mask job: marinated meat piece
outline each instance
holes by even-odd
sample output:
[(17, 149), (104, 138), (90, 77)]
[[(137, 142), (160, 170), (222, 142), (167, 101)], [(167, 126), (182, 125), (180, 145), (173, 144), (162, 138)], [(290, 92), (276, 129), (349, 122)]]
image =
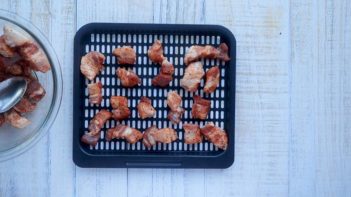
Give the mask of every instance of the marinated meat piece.
[(156, 40), (153, 44), (149, 49), (148, 52), (148, 56), (152, 62), (161, 64), (163, 61), (165, 57), (163, 55), (163, 51), (162, 44), (160, 40)]
[(161, 68), (161, 72), (158, 75), (153, 78), (152, 83), (155, 86), (164, 87), (168, 86), (171, 81), (173, 80), (174, 66), (170, 62), (165, 59), (162, 62)]
[(28, 80), (32, 80), (35, 79), (35, 78), (32, 73), (33, 73), (33, 72), (30, 67), (25, 64), (21, 64), (22, 68), (22, 69), (23, 74), (21, 75), (27, 77)]
[(184, 63), (187, 65), (191, 63), (192, 62), (199, 60), (200, 58), (204, 58), (219, 59), (225, 61), (229, 61), (230, 59), (228, 55), (228, 47), (225, 43), (221, 43), (218, 48), (208, 45), (204, 46), (195, 45), (190, 47), (186, 53), (184, 59)]
[(177, 124), (181, 121), (182, 114), (183, 114), (185, 110), (181, 107), (182, 99), (180, 95), (178, 95), (175, 91), (171, 91), (168, 93), (167, 100), (167, 105), (169, 106), (170, 110), (167, 117), (172, 123)]
[(9, 78), (8, 75), (7, 75), (3, 72), (0, 71), (0, 82), (4, 81)]
[(167, 87), (169, 84), (173, 79), (172, 75), (160, 73), (161, 74), (156, 75), (152, 80), (152, 85), (160, 87)]
[(29, 65), (28, 67), (28, 63), (24, 61), (19, 61), (15, 63), (19, 65), (22, 67), (22, 73), (21, 75), (26, 77), (30, 80), (36, 79), (33, 76), (32, 72), (33, 72), (31, 68), (30, 67)]
[(209, 94), (215, 91), (220, 81), (220, 71), (218, 66), (215, 66), (211, 68), (206, 72), (206, 82), (204, 88), (204, 92)]
[(110, 101), (111, 106), (114, 110), (115, 109), (122, 106), (128, 106), (128, 101), (126, 97), (122, 96), (111, 96)]
[(102, 83), (100, 82), (96, 82), (98, 83), (94, 83), (88, 84), (89, 100), (90, 103), (93, 104), (100, 105), (100, 104), (102, 100)]
[(126, 119), (130, 116), (131, 112), (129, 108), (125, 106), (122, 106), (112, 110), (112, 118), (114, 118), (116, 120), (122, 120)]
[(93, 146), (95, 146), (97, 144), (100, 137), (99, 133), (95, 135), (91, 135), (90, 133), (88, 133), (84, 134), (81, 138), (81, 141), (86, 144)]
[(143, 134), (143, 143), (145, 147), (150, 148), (157, 143), (154, 137), (152, 136), (159, 130), (156, 126), (152, 126), (148, 128)]
[(123, 139), (127, 140), (128, 143), (133, 144), (142, 139), (143, 135), (140, 131), (134, 128), (121, 124), (117, 126), (108, 130), (106, 134), (106, 139), (107, 141), (111, 141), (113, 139)]
[(30, 40), (26, 33), (21, 30), (17, 28), (12, 27), (8, 25), (5, 25), (3, 29), (4, 33), (4, 40), (7, 45), (12, 48), (21, 46), (27, 42), (31, 41)]
[(32, 40), (26, 33), (18, 29), (8, 26), (4, 25), (4, 32), (3, 39), (7, 46), (11, 47), (12, 48), (16, 48), (24, 60), (27, 61), (30, 68), (36, 71), (45, 72), (46, 72), (51, 69), (51, 66), (44, 52), (39, 46), (39, 45)]
[(170, 143), (178, 139), (178, 138), (177, 134), (175, 130), (171, 128), (162, 128), (164, 129), (160, 129), (154, 133), (152, 135), (157, 142), (166, 143)]
[(89, 125), (89, 133), (93, 136), (100, 133), (101, 129), (106, 122), (106, 121), (110, 119), (112, 115), (111, 112), (108, 111), (103, 109), (104, 110), (100, 110), (93, 118), (90, 122)]
[(34, 111), (36, 107), (36, 103), (31, 102), (30, 100), (24, 97), (24, 98), (21, 99), (14, 107), (15, 110), (20, 113), (26, 113)]
[(141, 119), (145, 119), (147, 118), (154, 117), (156, 113), (156, 111), (153, 106), (152, 107), (151, 100), (148, 98), (143, 96), (140, 101), (138, 105), (137, 106), (138, 112)]
[(182, 116), (184, 112), (185, 111), (180, 112), (174, 111), (169, 111), (168, 115), (167, 116), (167, 117), (172, 123), (177, 124), (181, 121)]
[(187, 51), (185, 55), (184, 60), (185, 65), (189, 65), (188, 64), (201, 58), (201, 52), (203, 51), (204, 47), (196, 45), (192, 46), (187, 50)]
[(6, 73), (10, 75), (14, 75), (18, 76), (19, 75), (23, 75), (23, 69), (21, 65), (17, 64), (12, 64), (14, 65), (7, 66), (6, 69)]
[(12, 109), (1, 116), (5, 121), (10, 123), (14, 127), (19, 128), (23, 128), (30, 124), (30, 122), (27, 118), (20, 116), (24, 113), (32, 112), (36, 107), (37, 103), (44, 97), (46, 92), (37, 79), (34, 78), (32, 74), (32, 69), (36, 71), (47, 72), (51, 67), (47, 58), (44, 52), (34, 40), (25, 32), (20, 29), (6, 25), (4, 27), (4, 35), (0, 37), (0, 81), (7, 79), (14, 76), (23, 76), (28, 83), (26, 92), (22, 98)]
[(84, 134), (81, 138), (81, 141), (86, 144), (88, 144), (94, 146), (96, 145), (100, 137), (100, 135), (101, 129), (108, 119), (110, 119), (112, 115), (111, 112), (110, 112), (106, 110), (100, 110), (89, 123), (89, 132)]
[(0, 57), (0, 72), (5, 72), (6, 68), (5, 62), (5, 58), (1, 56)]
[(25, 60), (29, 63), (29, 67), (33, 70), (42, 72), (44, 73), (50, 70), (51, 68), (51, 66), (44, 52), (36, 43), (32, 42), (26, 42), (26, 43), (20, 46), (18, 52), (19, 50), (19, 53), (23, 58)]
[(201, 132), (205, 137), (205, 138), (211, 142), (217, 147), (221, 149), (226, 150), (228, 145), (228, 138), (226, 132), (220, 128), (214, 125), (215, 124), (211, 122), (201, 128)]
[(172, 64), (166, 59), (165, 58), (162, 62), (161, 67), (161, 73), (171, 75), (173, 75), (175, 70), (173, 64)]
[(1, 68), (5, 74), (3, 75), (9, 76), (7, 77), (16, 76), (22, 76), (26, 77), (30, 79), (34, 79), (32, 73), (31, 68), (25, 62), (21, 60), (21, 61), (16, 62), (11, 65), (7, 65), (6, 67), (4, 64), (2, 68)]
[(201, 143), (202, 141), (202, 137), (199, 126), (196, 124), (192, 124), (188, 123), (183, 125), (184, 133), (184, 140), (186, 144), (192, 144)]
[(197, 90), (202, 78), (205, 74), (204, 69), (203, 71), (203, 66), (201, 62), (193, 62), (195, 63), (191, 63), (185, 70), (185, 73), (183, 77), (180, 81), (180, 86), (184, 88), (186, 90), (190, 92), (194, 92)]
[(0, 37), (0, 55), (2, 55), (4, 57), (9, 57), (7, 58), (15, 56), (15, 52), (14, 49), (10, 48), (6, 43), (4, 37), (4, 35), (3, 35), (1, 36)]
[(1, 82), (7, 79), (8, 77), (8, 75), (6, 73), (6, 67), (3, 61), (4, 57), (3, 59), (0, 55), (0, 82)]
[(201, 98), (201, 97), (196, 95), (196, 96), (192, 97), (194, 98), (194, 103), (192, 107), (192, 117), (195, 118), (205, 120), (207, 117), (211, 107), (211, 101), (206, 99)]
[(102, 71), (104, 67), (103, 64), (105, 60), (105, 56), (99, 52), (93, 51), (86, 54), (86, 55), (82, 57), (81, 62), (80, 68), (81, 72), (87, 79), (92, 80)]
[(44, 88), (41, 85), (38, 80), (31, 80), (28, 84), (27, 89), (25, 95), (25, 97), (29, 99), (29, 101), (34, 102), (32, 103), (36, 103), (38, 102), (45, 96), (46, 92)]
[(31, 123), (27, 118), (23, 117), (17, 112), (13, 109), (12, 110), (5, 112), (5, 118), (6, 122), (7, 122), (12, 126), (16, 128), (23, 128), (27, 126)]
[(134, 71), (130, 69), (128, 70), (127, 70), (124, 68), (117, 68), (116, 73), (116, 74), (121, 81), (122, 86), (127, 87), (133, 87), (139, 85), (141, 82), (141, 80)]
[(118, 64), (135, 64), (136, 60), (136, 53), (134, 49), (132, 47), (128, 46), (122, 46), (124, 47), (114, 49), (113, 54), (114, 55), (118, 58)]
[(158, 142), (163, 143), (170, 143), (178, 139), (177, 133), (176, 133), (174, 129), (169, 128), (159, 129), (155, 126), (150, 126), (143, 134), (143, 144), (148, 148), (150, 148)]
[(35, 79), (32, 74), (32, 71), (28, 64), (28, 63), (23, 60), (21, 60), (16, 62), (11, 65), (4, 66), (4, 69), (7, 75), (14, 76), (22, 76), (26, 77), (30, 80)]
[(131, 112), (129, 108), (128, 107), (128, 102), (126, 97), (122, 96), (111, 96), (110, 101), (110, 103), (113, 109), (112, 112), (112, 118), (114, 118), (116, 120), (121, 120), (126, 119), (130, 116)]
[(154, 86), (165, 87), (169, 85), (169, 83), (173, 80), (174, 68), (173, 64), (170, 63), (163, 55), (162, 43), (158, 40), (156, 40), (153, 45), (149, 48), (148, 53), (149, 58), (155, 63), (157, 63), (161, 64), (161, 69), (159, 74), (152, 79), (152, 83)]
[[(224, 43), (222, 43), (218, 46), (217, 51), (218, 49), (217, 56), (215, 58), (225, 61), (229, 61), (230, 59), (229, 55), (228, 54), (229, 49), (227, 45)], [(205, 56), (209, 55), (205, 53)]]
[(4, 114), (0, 114), (0, 126), (2, 126), (6, 121)]
[(167, 100), (167, 105), (170, 107), (171, 111), (181, 111), (185, 110), (181, 107), (182, 100), (181, 96), (175, 91), (170, 91), (169, 93), (168, 91)]

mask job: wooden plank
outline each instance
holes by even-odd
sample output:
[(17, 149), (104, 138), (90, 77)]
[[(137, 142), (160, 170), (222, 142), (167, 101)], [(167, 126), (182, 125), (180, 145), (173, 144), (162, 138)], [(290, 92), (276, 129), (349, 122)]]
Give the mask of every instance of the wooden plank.
[(233, 32), (237, 40), (236, 121), (236, 142), (235, 163), (231, 168), (223, 170), (205, 170), (205, 194), (209, 196), (286, 196), (288, 192), (288, 151), (289, 145), (288, 134), (288, 98), (289, 94), (288, 89), (289, 78), (288, 74), (289, 62), (289, 4), (285, 1), (239, 1), (206, 1), (206, 22), (225, 25)]
[[(185, 170), (181, 169), (175, 170), (165, 170), (155, 169), (153, 172), (153, 196), (167, 196), (170, 194), (173, 196), (204, 196), (204, 170), (200, 169), (194, 170)], [(184, 1), (154, 1), (154, 7), (153, 12), (154, 14), (153, 23), (163, 23), (184, 24), (189, 23), (196, 24), (204, 24), (204, 12), (203, 1), (192, 1), (186, 0)]]
[[(50, 172), (48, 166), (50, 165), (49, 160), (48, 141), (49, 135), (46, 135), (31, 149), (19, 157), (0, 164), (1, 173), (0, 174), (0, 194), (6, 196), (26, 196), (30, 194), (34, 196), (49, 196), (49, 184), (48, 180)], [(16, 1), (18, 0), (8, 2), (9, 7), (4, 8), (21, 16), (29, 20), (42, 31), (45, 35), (49, 37), (51, 24), (50, 17), (47, 11), (48, 9), (49, 1), (43, 1), (39, 2), (31, 1)]]
[(318, 3), (310, 1), (308, 3), (301, 1), (297, 1), (291, 4), (291, 11), (290, 15), (291, 27), (291, 49), (290, 86), (291, 98), (290, 109), (291, 113), (290, 118), (290, 146), (289, 169), (290, 179), (289, 184), (290, 192), (290, 196), (316, 196), (316, 187), (315, 183), (316, 179), (316, 153), (315, 142), (316, 128), (314, 122), (316, 118), (311, 115), (315, 113), (315, 104), (317, 96), (315, 89), (318, 86), (316, 78), (318, 67), (318, 58), (310, 58), (316, 55), (318, 40), (317, 36), (318, 32), (317, 22), (318, 12), (315, 11)]
[[(155, 169), (153, 172), (153, 196), (166, 196), (170, 194), (173, 196), (188, 196), (196, 194), (201, 196), (203, 193), (203, 176), (203, 170), (193, 170), (191, 174), (188, 170), (179, 169), (175, 170), (163, 170)], [(175, 24), (190, 23), (194, 23), (195, 17), (195, 9), (191, 12), (185, 12), (189, 9), (194, 8), (195, 1), (153, 1), (153, 11), (154, 15), (152, 23), (171, 23)], [(186, 192), (190, 190), (193, 192)], [(185, 17), (188, 20), (184, 20)]]
[(77, 6), (79, 11), (77, 14), (77, 27), (78, 29), (85, 24), (93, 22), (100, 22), (131, 23), (143, 23), (152, 22), (152, 20), (155, 15), (152, 11), (153, 2), (148, 0), (140, 1), (136, 0), (126, 1), (121, 0), (115, 1), (111, 0), (95, 1), (85, 1), (77, 0)]
[[(316, 124), (316, 137), (317, 141), (316, 152), (317, 159), (316, 174), (316, 196), (336, 196), (351, 195), (351, 189), (349, 185), (351, 178), (351, 167), (347, 161), (350, 161), (350, 145), (343, 140), (350, 139), (350, 123), (344, 124), (351, 119), (344, 119), (350, 116), (350, 111), (344, 111), (344, 98), (345, 84), (350, 84), (349, 75), (344, 75), (346, 70), (350, 73), (350, 65), (344, 61), (351, 56), (349, 45), (345, 45), (345, 41), (350, 41), (350, 30), (345, 31), (345, 27), (350, 25), (350, 9), (344, 9), (351, 6), (349, 1), (326, 1), (318, 3), (318, 14), (319, 12), (318, 24), (320, 27), (318, 34), (318, 61), (319, 67), (316, 72), (317, 76), (317, 86), (315, 87), (317, 91), (316, 104), (315, 119), (318, 124)], [(349, 15), (346, 19), (346, 13)], [(350, 88), (346, 91), (350, 92)]]
[(75, 32), (75, 13), (76, 9), (74, 0), (64, 0), (62, 1), (50, 1), (50, 6), (48, 10), (50, 14), (51, 27), (50, 40), (53, 47), (60, 61), (63, 78), (63, 92), (60, 111), (51, 129), (48, 143), (49, 145), (49, 166), (47, 167), (50, 173), (48, 178), (50, 191), (50, 196), (75, 196), (75, 167), (72, 161), (72, 123), (73, 125), (72, 98), (73, 92), (72, 88), (73, 78), (72, 74), (73, 58), (73, 39)]
[(291, 47), (292, 51), (291, 78), (291, 116), (290, 129), (291, 135), (289, 179), (290, 196), (351, 196), (351, 190), (349, 186), (351, 180), (351, 168), (349, 164), (351, 157), (350, 135), (351, 125), (351, 111), (351, 84), (349, 80), (350, 73), (350, 60), (351, 50), (348, 44), (351, 39), (350, 19), (351, 21), (351, 5), (349, 1), (295, 1), (291, 6)]
[[(128, 184), (127, 169), (85, 169), (76, 167), (76, 178), (75, 182), (76, 188), (76, 196), (109, 196), (112, 194), (118, 194), (118, 196), (127, 196), (129, 187)], [(76, 27), (76, 31), (82, 26), (88, 23), (95, 22), (128, 22), (128, 11), (129, 1), (89, 1), (77, 0), (77, 10)], [(141, 185), (141, 182), (133, 187), (135, 193), (141, 190), (137, 189)], [(147, 176), (143, 179), (143, 180), (147, 180)], [(139, 176), (140, 181), (142, 180)]]

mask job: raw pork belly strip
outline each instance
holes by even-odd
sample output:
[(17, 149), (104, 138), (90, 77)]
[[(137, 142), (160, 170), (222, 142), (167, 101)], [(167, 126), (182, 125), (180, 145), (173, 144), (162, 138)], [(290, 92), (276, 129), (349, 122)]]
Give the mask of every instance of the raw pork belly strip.
[(4, 114), (0, 114), (0, 126), (2, 126), (6, 121)]
[(27, 126), (31, 123), (28, 119), (22, 116), (16, 110), (12, 109), (9, 111), (5, 112), (5, 114), (4, 114), (6, 122), (7, 122), (12, 126), (16, 128), (23, 128)]
[(97, 143), (100, 137), (101, 128), (103, 127), (106, 122), (106, 121), (110, 119), (112, 115), (112, 113), (108, 111), (103, 109), (98, 112), (90, 122), (89, 125), (89, 132), (83, 135), (81, 139), (82, 142), (90, 145), (95, 146)]
[(35, 79), (32, 74), (32, 70), (28, 64), (29, 63), (23, 60), (20, 60), (15, 62), (11, 65), (3, 65), (2, 72), (7, 75), (8, 78), (14, 76), (21, 76), (25, 77), (29, 80), (31, 80)]
[(99, 52), (93, 51), (86, 54), (86, 55), (81, 58), (81, 63), (80, 68), (81, 72), (87, 79), (92, 80), (101, 72), (104, 68), (103, 64), (105, 60), (105, 56)]
[(38, 80), (34, 79), (35, 80), (31, 80), (28, 84), (27, 89), (24, 96), (30, 100), (31, 102), (36, 103), (38, 102), (45, 96), (46, 92), (45, 90), (39, 82)]
[(226, 150), (228, 145), (228, 138), (226, 132), (222, 129), (216, 126), (215, 126), (213, 122), (210, 122), (203, 127), (201, 128), (201, 132), (205, 137), (205, 138), (211, 142), (217, 147), (221, 149)]
[(161, 70), (159, 74), (155, 76), (152, 80), (152, 84), (155, 86), (163, 87), (167, 87), (172, 80), (173, 80), (174, 68), (173, 64), (171, 64), (168, 60), (164, 59), (161, 65)]
[(167, 117), (172, 123), (177, 124), (181, 121), (182, 114), (183, 114), (185, 110), (181, 107), (182, 100), (181, 96), (174, 91), (170, 91), (168, 94), (167, 99), (167, 105), (169, 106), (170, 110)]
[(206, 73), (206, 82), (204, 88), (204, 92), (210, 94), (208, 93), (213, 93), (216, 89), (219, 84), (220, 80), (220, 71), (218, 66), (213, 66), (215, 67), (211, 67)]
[(121, 81), (121, 83), (123, 87), (127, 87), (132, 88), (130, 87), (139, 86), (137, 85), (141, 84), (141, 80), (138, 76), (133, 70), (129, 69), (128, 70), (124, 68), (117, 68), (116, 73), (116, 74)]
[(202, 141), (202, 136), (200, 131), (200, 127), (196, 124), (185, 123), (184, 125), (183, 123), (184, 135), (184, 142), (187, 144), (194, 144), (201, 143)]
[(161, 64), (162, 62), (165, 58), (163, 54), (163, 49), (162, 44), (160, 40), (156, 40), (153, 44), (149, 49), (148, 52), (148, 56), (152, 62), (156, 63)]
[(192, 63), (186, 67), (185, 72), (183, 77), (180, 81), (180, 86), (184, 88), (186, 90), (190, 92), (196, 92), (200, 84), (201, 80), (205, 74), (203, 67), (203, 64), (199, 61), (200, 62), (196, 62)]
[[(21, 57), (27, 62), (29, 66), (32, 70), (39, 71), (44, 73), (50, 70), (51, 66), (47, 57), (44, 52), (37, 43), (35, 43), (32, 39), (25, 35), (25, 33), (15, 28), (5, 25), (3, 31), (4, 31), (3, 40), (2, 44), (6, 43), (6, 45), (17, 50)], [(14, 55), (9, 49), (2, 45), (2, 50), (1, 54), (7, 57), (11, 57)]]
[(174, 129), (170, 128), (159, 129), (155, 126), (150, 126), (143, 134), (143, 145), (144, 143), (145, 147), (150, 148), (156, 144), (157, 142), (164, 143), (170, 143), (178, 139), (178, 137), (176, 132)]
[(92, 51), (83, 56), (80, 62), (80, 70), (85, 77), (90, 80), (91, 80), (95, 79), (96, 75), (97, 75), (104, 69), (104, 65), (103, 65), (105, 60), (105, 56), (101, 53), (94, 51)]
[(111, 96), (110, 101), (110, 103), (113, 109), (112, 112), (112, 118), (119, 121), (122, 120), (126, 119), (130, 116), (131, 112), (129, 108), (128, 107), (128, 101), (126, 97), (122, 96)]
[(206, 119), (210, 110), (211, 106), (211, 101), (206, 99), (204, 99), (199, 96), (196, 95), (193, 97), (194, 101), (192, 108), (192, 118), (204, 120)]
[(216, 48), (210, 45), (203, 46), (195, 45), (191, 46), (188, 50), (185, 55), (184, 60), (185, 65), (187, 65), (202, 58), (219, 59), (225, 61), (229, 61), (230, 59), (228, 55), (228, 47), (225, 43), (221, 43), (218, 48)]
[(88, 84), (89, 100), (90, 103), (93, 104), (100, 105), (100, 104), (102, 100), (102, 87), (103, 87), (101, 82), (96, 82), (98, 83), (94, 83)]
[(41, 85), (38, 80), (34, 79), (29, 79), (30, 81), (28, 82), (27, 89), (22, 99), (15, 105), (13, 109), (14, 109), (21, 114), (31, 112), (35, 110), (38, 102), (45, 96), (46, 92), (44, 88)]
[(119, 64), (128, 64), (130, 65), (135, 64), (136, 60), (136, 53), (134, 49), (132, 47), (128, 46), (122, 46), (124, 47), (117, 48), (111, 53), (117, 57), (118, 63)]
[(156, 111), (153, 106), (152, 107), (151, 100), (149, 98), (142, 96), (139, 103), (137, 106), (138, 112), (141, 119), (144, 119), (154, 117), (156, 113)]
[(35, 102), (31, 102), (28, 98), (24, 97), (14, 106), (13, 110), (14, 108), (17, 112), (21, 113), (21, 114), (30, 112), (34, 111), (37, 105)]
[(167, 87), (172, 80), (173, 80), (174, 68), (173, 64), (171, 64), (163, 54), (163, 50), (161, 41), (160, 40), (156, 40), (153, 45), (149, 48), (148, 53), (148, 55), (151, 61), (155, 63), (161, 64), (161, 69), (159, 74), (155, 76), (152, 80), (152, 84), (155, 86), (162, 87)]
[(121, 124), (117, 126), (108, 130), (106, 134), (106, 139), (107, 141), (111, 141), (113, 139), (122, 139), (127, 140), (128, 143), (133, 144), (140, 140), (143, 136), (143, 134), (138, 130), (122, 124)]
[(15, 56), (15, 50), (7, 45), (5, 41), (4, 35), (0, 36), (0, 55), (3, 55), (1, 56), (9, 58)]

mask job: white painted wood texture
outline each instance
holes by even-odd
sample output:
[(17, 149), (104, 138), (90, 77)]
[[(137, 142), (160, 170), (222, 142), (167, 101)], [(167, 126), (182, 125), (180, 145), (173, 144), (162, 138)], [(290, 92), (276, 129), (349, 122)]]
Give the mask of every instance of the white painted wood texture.
[[(99, 1), (69, 0), (60, 1), (50, 0), (5, 0), (0, 3), (0, 8), (11, 11), (33, 22), (48, 37), (55, 49), (62, 66), (64, 82), (63, 102), (58, 117), (49, 134), (28, 152), (16, 158), (0, 164), (0, 196), (177, 196), (351, 196), (351, 81), (351, 46), (351, 2), (347, 0), (296, 0), (292, 1), (272, 0), (254, 0), (250, 1), (232, 0), (189, 0), (147, 1), (103, 0)], [(233, 32), (237, 40), (237, 86), (236, 109), (236, 159), (233, 166), (226, 170), (180, 169), (83, 169), (75, 166), (72, 161), (72, 89), (73, 37), (78, 28), (90, 22), (188, 23), (224, 25)]]

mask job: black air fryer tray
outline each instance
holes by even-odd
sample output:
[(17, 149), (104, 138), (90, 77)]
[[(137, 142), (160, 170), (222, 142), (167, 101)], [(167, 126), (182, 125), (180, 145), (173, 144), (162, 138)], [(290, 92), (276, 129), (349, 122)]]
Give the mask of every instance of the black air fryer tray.
[[(76, 33), (74, 43), (74, 97), (73, 109), (74, 113), (73, 142), (73, 159), (76, 165), (83, 167), (119, 167), (176, 168), (227, 168), (234, 162), (234, 142), (235, 92), (236, 42), (232, 33), (224, 27), (215, 25), (180, 25), (92, 23), (84, 26)], [(109, 98), (113, 95), (119, 95), (128, 97), (129, 106), (132, 111), (131, 117), (127, 120), (121, 122), (142, 131), (154, 124), (159, 128), (172, 127), (177, 131), (179, 139), (171, 144), (158, 144), (148, 151), (140, 141), (131, 145), (122, 140), (105, 141), (104, 136), (107, 129), (114, 126), (118, 123), (112, 119), (108, 121), (102, 131), (99, 143), (94, 147), (81, 143), (80, 138), (87, 130), (89, 122), (98, 111), (104, 108), (110, 109)], [(211, 66), (220, 65), (221, 79), (220, 84), (214, 93), (207, 95), (203, 93), (204, 79), (201, 83), (201, 86), (197, 92), (193, 93), (186, 92), (179, 84), (185, 70), (184, 59), (184, 54), (189, 47), (196, 44), (203, 45), (209, 44), (217, 47), (221, 42), (225, 42), (229, 47), (231, 60), (227, 63), (217, 60), (202, 59), (206, 72)], [(197, 123), (202, 126), (209, 121), (213, 121), (216, 125), (225, 129), (228, 134), (229, 140), (228, 149), (224, 151), (216, 148), (212, 143), (204, 140), (202, 144), (189, 145), (183, 143), (184, 138), (182, 124), (174, 125), (167, 118), (168, 109), (166, 104), (167, 94), (171, 90), (175, 90), (183, 97), (183, 106), (186, 111), (181, 122)], [(90, 51), (98, 51), (106, 55), (105, 68), (102, 73), (97, 76), (94, 82), (101, 81), (103, 85), (103, 100), (100, 106), (94, 106), (88, 103), (87, 85), (89, 81), (80, 73), (80, 63), (81, 57)], [(132, 67), (142, 80), (142, 85), (136, 88), (122, 88), (115, 74), (115, 70), (118, 66), (116, 59), (112, 54), (113, 49), (125, 45), (130, 45), (137, 51), (137, 63)], [(175, 77), (168, 88), (158, 88), (151, 85), (151, 79), (159, 73), (160, 66), (150, 62), (146, 52), (156, 39), (160, 39), (163, 44), (165, 57), (175, 66)], [(193, 95), (200, 95), (211, 100), (212, 106), (207, 121), (194, 120), (190, 117), (193, 100)], [(157, 111), (156, 118), (142, 120), (138, 117), (136, 106), (141, 96), (148, 96), (152, 101), (154, 106)]]

